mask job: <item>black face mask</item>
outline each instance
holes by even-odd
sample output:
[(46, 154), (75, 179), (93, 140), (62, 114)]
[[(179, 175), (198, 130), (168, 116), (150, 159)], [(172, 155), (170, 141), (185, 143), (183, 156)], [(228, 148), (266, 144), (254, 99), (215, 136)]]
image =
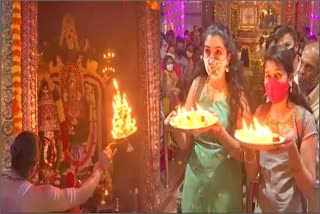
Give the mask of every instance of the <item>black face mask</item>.
[(183, 55), (184, 55), (185, 51), (182, 49), (177, 49), (176, 52), (176, 54), (180, 56)]
[(296, 52), (293, 46), (292, 48), (288, 49), (292, 55), (293, 56), (295, 57), (296, 56)]
[(305, 96), (308, 96), (313, 90), (317, 85), (317, 81), (313, 81), (318, 78), (306, 78), (299, 75), (298, 83), (301, 90)]

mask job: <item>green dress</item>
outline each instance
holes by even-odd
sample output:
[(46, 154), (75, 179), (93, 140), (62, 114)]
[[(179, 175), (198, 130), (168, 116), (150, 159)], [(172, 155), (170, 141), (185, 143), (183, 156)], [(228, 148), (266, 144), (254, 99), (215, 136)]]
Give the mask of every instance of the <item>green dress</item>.
[[(242, 187), (242, 172), (240, 162), (232, 158), (224, 147), (220, 145), (213, 135), (208, 132), (205, 132), (194, 136), (194, 147), (189, 158), (185, 174), (182, 196), (182, 212), (242, 212), (242, 204), (243, 200)], [(219, 117), (222, 126), (228, 130), (229, 127), (228, 122), (229, 109), (228, 108), (227, 100), (223, 99), (215, 102), (205, 95), (201, 95), (198, 104), (203, 109), (216, 113)]]

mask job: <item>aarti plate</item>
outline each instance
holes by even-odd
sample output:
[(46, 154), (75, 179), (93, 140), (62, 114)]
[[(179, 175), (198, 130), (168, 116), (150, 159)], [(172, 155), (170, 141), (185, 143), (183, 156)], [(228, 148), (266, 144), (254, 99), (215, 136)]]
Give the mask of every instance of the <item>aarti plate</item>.
[(186, 133), (191, 133), (189, 134), (195, 133), (199, 133), (207, 131), (216, 123), (217, 123), (218, 119), (216, 116), (211, 115), (209, 119), (208, 116), (205, 116), (206, 123), (202, 124), (204, 125), (192, 126), (188, 126), (184, 124), (175, 125), (175, 118), (179, 116), (179, 114), (171, 119), (169, 123), (171, 127), (175, 130)]
[(235, 138), (240, 142), (242, 147), (250, 149), (258, 150), (262, 151), (264, 150), (266, 151), (275, 150), (280, 147), (278, 146), (284, 143), (285, 138), (280, 136), (276, 137), (276, 139), (271, 139), (273, 138), (267, 139), (262, 136), (261, 138), (257, 137), (249, 139), (247, 139), (249, 138), (244, 136), (244, 130), (236, 130), (235, 134)]

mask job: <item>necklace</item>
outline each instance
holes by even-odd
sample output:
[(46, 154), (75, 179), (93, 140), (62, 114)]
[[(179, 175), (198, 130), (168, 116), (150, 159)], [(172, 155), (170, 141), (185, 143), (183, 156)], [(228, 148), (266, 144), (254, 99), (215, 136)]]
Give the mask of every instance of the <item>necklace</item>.
[(209, 82), (207, 82), (204, 89), (204, 95), (206, 95), (208, 97), (214, 102), (224, 99), (227, 97), (227, 92), (226, 94), (225, 90), (216, 90), (207, 83)]
[(266, 119), (266, 123), (273, 133), (282, 134), (287, 134), (293, 127), (294, 129), (294, 121), (297, 109), (295, 107), (288, 115), (284, 121), (277, 121), (271, 118), (270, 111), (268, 114)]

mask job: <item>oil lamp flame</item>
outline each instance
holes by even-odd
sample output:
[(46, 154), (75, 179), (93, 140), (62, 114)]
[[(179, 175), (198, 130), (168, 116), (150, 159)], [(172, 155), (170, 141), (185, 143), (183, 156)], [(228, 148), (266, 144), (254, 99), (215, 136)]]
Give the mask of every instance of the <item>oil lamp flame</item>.
[(116, 88), (117, 92), (113, 99), (113, 103), (112, 103), (114, 114), (112, 121), (112, 135), (114, 139), (122, 139), (127, 137), (133, 133), (137, 130), (136, 124), (136, 120), (131, 116), (131, 108), (130, 108), (126, 99), (126, 95), (124, 93), (122, 97), (118, 89), (118, 85), (116, 81), (114, 79), (114, 87)]
[(113, 81), (115, 89), (118, 90), (118, 85), (115, 79)]
[(253, 119), (253, 123), (252, 125), (251, 123), (249, 127), (244, 119), (242, 119), (243, 130), (244, 130), (246, 136), (255, 137), (260, 137), (264, 136), (267, 138), (274, 137), (274, 135), (270, 129), (266, 126), (261, 125), (255, 117)]
[(186, 110), (186, 108), (179, 106), (178, 105), (177, 112), (177, 116), (172, 119), (172, 123), (170, 124), (174, 124), (173, 126), (179, 127), (183, 127), (183, 129), (192, 129), (204, 127), (213, 124), (216, 118), (211, 113), (200, 108), (200, 107), (197, 103), (196, 106), (196, 110), (194, 107), (190, 107), (190, 110)]

